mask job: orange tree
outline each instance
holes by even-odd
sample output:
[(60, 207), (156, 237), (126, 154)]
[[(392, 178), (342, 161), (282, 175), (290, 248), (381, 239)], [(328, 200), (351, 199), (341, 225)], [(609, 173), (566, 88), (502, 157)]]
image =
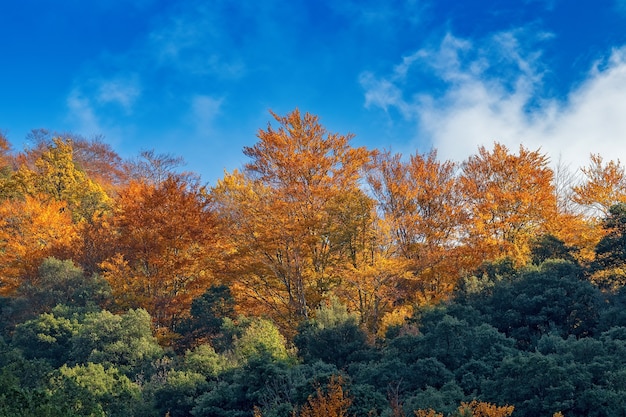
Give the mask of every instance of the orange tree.
[(35, 197), (27, 196), (22, 199), (8, 199), (0, 203), (0, 295), (11, 295), (17, 287), (25, 283), (37, 284), (31, 280), (36, 279), (36, 272), (44, 258), (51, 256), (63, 257), (69, 247), (77, 241), (77, 233), (65, 203), (55, 201), (45, 202)]
[(352, 136), (328, 133), (315, 116), (296, 110), (283, 117), (271, 113), (279, 126), (277, 130), (271, 126), (258, 132), (259, 141), (253, 146), (244, 148), (244, 154), (252, 159), (242, 171), (227, 174), (213, 190), (212, 194), (222, 219), (227, 223), (233, 251), (230, 259), (231, 275), (235, 280), (233, 289), (240, 300), (254, 308), (270, 313), (284, 325), (308, 317), (311, 310), (340, 283), (339, 263), (346, 262), (346, 246), (335, 226), (342, 216), (350, 216), (338, 202), (341, 198), (358, 193), (361, 170), (370, 161), (371, 151), (349, 146)]
[(143, 307), (150, 313), (158, 327), (175, 331), (180, 319), (188, 315), (192, 300), (203, 293), (213, 282), (212, 264), (217, 248), (216, 221), (203, 189), (195, 185), (186, 183), (179, 178), (171, 177), (156, 185), (142, 182), (131, 182), (128, 187), (120, 192), (111, 222), (115, 255), (101, 264), (105, 277), (111, 285), (116, 302), (121, 309)]
[(435, 150), (425, 155), (418, 154), (412, 155), (408, 161), (402, 161), (401, 155), (381, 154), (377, 156), (375, 168), (369, 178), (370, 185), (378, 204), (391, 241), (395, 258), (405, 259), (411, 272), (410, 279), (404, 281), (404, 298), (426, 300), (439, 299), (449, 293), (455, 284), (455, 279), (462, 267), (458, 249), (459, 229), (462, 223), (463, 216), (455, 163), (438, 161)]
[(467, 220), (463, 242), (466, 246), (469, 260), (476, 265), (486, 260), (508, 257), (512, 259), (518, 264), (523, 264), (528, 261), (530, 253), (530, 243), (535, 236), (549, 232), (551, 223), (556, 217), (556, 197), (553, 181), (553, 171), (549, 168), (547, 157), (538, 151), (530, 151), (520, 145), (519, 154), (512, 154), (504, 145), (496, 143), (492, 151), (480, 146), (478, 154), (472, 156), (463, 163), (460, 180)]

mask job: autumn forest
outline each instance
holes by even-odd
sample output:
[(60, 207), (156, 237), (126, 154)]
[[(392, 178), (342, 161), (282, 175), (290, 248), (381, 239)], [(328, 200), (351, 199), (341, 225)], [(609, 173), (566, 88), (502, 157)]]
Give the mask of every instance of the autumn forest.
[(271, 122), (258, 131), (255, 145), (242, 149), (248, 163), (212, 184), (204, 184), (196, 173), (184, 171), (183, 159), (149, 149), (131, 159), (123, 159), (103, 139), (33, 130), (27, 149), (17, 150), (0, 134), (0, 416), (222, 416), (226, 417), (455, 416), (626, 416), (626, 171), (619, 161), (590, 154), (588, 165), (579, 170), (553, 160), (539, 149), (509, 149), (496, 141), (459, 163), (438, 159), (436, 149), (405, 155), (351, 146), (352, 135), (327, 132), (317, 116), (295, 110), (287, 115), (270, 114)]

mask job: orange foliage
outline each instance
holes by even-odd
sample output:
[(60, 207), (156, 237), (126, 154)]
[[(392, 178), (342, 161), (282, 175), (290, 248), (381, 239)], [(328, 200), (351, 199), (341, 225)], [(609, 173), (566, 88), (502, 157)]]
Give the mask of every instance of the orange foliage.
[(40, 264), (43, 259), (50, 256), (59, 256), (69, 248), (77, 238), (76, 230), (65, 203), (54, 201), (46, 203), (40, 198), (27, 196), (22, 200), (5, 200), (0, 205), (0, 294), (9, 295), (20, 285), (25, 281), (31, 283)]
[(590, 166), (581, 169), (586, 178), (583, 184), (573, 187), (574, 194), (573, 200), (577, 203), (589, 209), (592, 216), (605, 217), (609, 215), (609, 210), (611, 206), (620, 202), (626, 202), (626, 174), (619, 160), (615, 161), (610, 161), (605, 164), (602, 157), (594, 153), (590, 157), (591, 161)]
[(189, 185), (176, 178), (170, 178), (157, 186), (134, 182), (120, 192), (112, 222), (112, 228), (115, 234), (114, 243), (117, 254), (101, 264), (105, 277), (111, 285), (117, 304), (122, 308), (143, 307), (151, 314), (157, 325), (174, 330), (180, 318), (187, 315), (193, 298), (202, 294), (213, 281), (212, 262), (218, 249), (215, 220), (203, 190)]
[(463, 165), (463, 172), (460, 179), (467, 212), (468, 220), (463, 241), (467, 244), (468, 255), (477, 265), (486, 260), (509, 257), (519, 265), (527, 262), (529, 258), (529, 244), (534, 237), (549, 231), (549, 225), (556, 215), (556, 198), (553, 182), (553, 172), (548, 166), (548, 158), (537, 151), (530, 151), (521, 146), (517, 155), (513, 154), (503, 145), (496, 143), (491, 153), (481, 146), (478, 154), (470, 157)]
[(418, 410), (414, 411), (414, 414), (418, 417), (444, 417), (442, 413), (438, 413), (431, 409), (427, 410)]
[(316, 397), (310, 396), (307, 404), (302, 407), (299, 416), (302, 417), (344, 417), (348, 416), (348, 410), (352, 403), (352, 399), (345, 393), (342, 386), (344, 382), (341, 376), (332, 376), (325, 392), (319, 387), (317, 388)]
[(458, 249), (459, 228), (462, 223), (463, 215), (455, 164), (451, 162), (439, 162), (435, 150), (426, 155), (414, 154), (408, 162), (401, 162), (401, 155), (381, 154), (376, 161), (376, 169), (368, 178), (383, 215), (383, 220), (388, 226), (396, 256), (409, 261), (409, 269), (412, 273), (411, 279), (403, 283), (404, 291), (403, 298), (423, 300), (440, 299), (451, 291), (462, 267)]
[(328, 133), (319, 123), (317, 117), (309, 114), (302, 115), (296, 110), (284, 117), (273, 115), (280, 126), (276, 131), (271, 126), (258, 132), (259, 140), (255, 146), (244, 149), (244, 153), (252, 159), (243, 173), (235, 172), (226, 176), (213, 190), (213, 197), (228, 228), (233, 249), (230, 274), (236, 280), (234, 288), (236, 295), (256, 311), (262, 310), (270, 314), (278, 321), (292, 326), (299, 320), (308, 316), (310, 311), (341, 281), (340, 271), (346, 244), (340, 237), (345, 233), (335, 226), (344, 223), (354, 214), (336, 202), (345, 196), (358, 193), (360, 171), (368, 162), (371, 154), (363, 148), (352, 148), (349, 144), (351, 137)]
[(462, 402), (458, 410), (459, 415), (464, 416), (469, 412), (472, 417), (509, 417), (514, 411), (514, 406), (498, 406), (488, 403), (474, 400), (469, 403)]

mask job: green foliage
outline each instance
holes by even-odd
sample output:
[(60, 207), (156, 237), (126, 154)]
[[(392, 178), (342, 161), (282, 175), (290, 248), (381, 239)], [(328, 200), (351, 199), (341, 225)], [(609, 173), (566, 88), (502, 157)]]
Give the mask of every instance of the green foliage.
[(604, 219), (602, 225), (607, 234), (597, 243), (595, 250), (595, 258), (590, 267), (593, 281), (597, 283), (601, 289), (615, 292), (626, 285), (626, 270), (624, 267), (626, 263), (626, 204), (622, 203), (610, 207), (609, 215)]
[(253, 359), (263, 357), (268, 357), (274, 360), (281, 361), (287, 361), (290, 357), (290, 353), (286, 346), (286, 339), (282, 335), (274, 323), (265, 319), (254, 319), (245, 327), (240, 337), (234, 341), (234, 354), (236, 358), (244, 363)]
[(190, 351), (187, 351), (183, 359), (183, 366), (184, 370), (200, 374), (208, 378), (215, 377), (227, 368), (228, 364), (225, 357), (217, 353), (213, 347), (207, 344), (203, 344)]
[(575, 249), (568, 246), (564, 242), (553, 235), (549, 234), (545, 235), (542, 235), (536, 239), (531, 247), (531, 259), (533, 264), (538, 265), (549, 259), (557, 259), (575, 262), (575, 257), (574, 255)]
[(293, 340), (301, 357), (307, 362), (311, 363), (320, 360), (335, 365), (339, 368), (343, 368), (351, 362), (365, 359), (370, 351), (367, 341), (367, 334), (357, 325), (357, 316), (348, 312), (346, 307), (333, 297), (329, 304), (318, 307), (314, 319), (304, 323), (298, 328), (299, 332)]
[(117, 367), (124, 373), (129, 375), (148, 368), (151, 362), (161, 356), (163, 352), (152, 333), (150, 316), (144, 309), (130, 310), (122, 315), (116, 315), (106, 311), (89, 313), (85, 316), (81, 326), (71, 340), (72, 344), (71, 357), (75, 363), (82, 363), (91, 362)]
[(71, 306), (76, 309), (81, 308), (96, 308), (110, 298), (110, 288), (106, 280), (97, 275), (85, 276), (81, 268), (76, 266), (69, 260), (60, 260), (53, 258), (46, 258), (39, 268), (35, 284), (29, 283), (18, 288), (18, 296), (23, 297), (26, 301), (31, 312), (39, 313), (51, 311), (53, 307), (60, 304)]
[(609, 215), (603, 220), (603, 228), (609, 233), (600, 240), (596, 247), (596, 258), (594, 262), (594, 269), (606, 269), (621, 266), (626, 262), (626, 204), (622, 203), (610, 207)]
[(72, 415), (83, 416), (116, 416), (123, 417), (132, 415), (135, 405), (139, 398), (140, 388), (114, 368), (106, 368), (100, 364), (89, 363), (85, 365), (78, 365), (74, 367), (62, 366), (50, 382), (50, 388), (54, 404), (58, 404), (59, 408), (66, 407)]
[(24, 323), (19, 324), (16, 328), (12, 344), (22, 350), (26, 358), (30, 359), (37, 358), (41, 358), (46, 360), (55, 367), (60, 366), (69, 360), (72, 346), (72, 338), (78, 331), (81, 325), (75, 320), (57, 316), (52, 313), (43, 313), (37, 317)]
[(594, 286), (584, 279), (583, 272), (580, 267), (568, 261), (550, 260), (538, 266), (522, 269), (514, 279), (504, 280), (494, 286), (492, 297), (468, 297), (469, 304), (481, 312), (492, 325), (508, 336), (515, 339), (519, 347), (526, 349), (532, 349), (543, 334), (554, 331), (563, 337), (571, 336), (582, 337), (591, 335), (597, 330), (600, 308), (600, 294)]
[(183, 322), (180, 327), (180, 332), (184, 334), (183, 339), (179, 344), (189, 346), (208, 342), (216, 338), (220, 333), (224, 318), (235, 319), (235, 301), (228, 286), (222, 285), (213, 285), (206, 290), (200, 297), (195, 298), (192, 302), (190, 310), (190, 317)]
[(189, 416), (195, 404), (196, 398), (207, 389), (209, 385), (204, 376), (198, 373), (173, 370), (167, 373), (164, 383), (156, 389), (154, 396), (156, 407), (160, 415), (167, 415), (171, 417), (182, 417)]

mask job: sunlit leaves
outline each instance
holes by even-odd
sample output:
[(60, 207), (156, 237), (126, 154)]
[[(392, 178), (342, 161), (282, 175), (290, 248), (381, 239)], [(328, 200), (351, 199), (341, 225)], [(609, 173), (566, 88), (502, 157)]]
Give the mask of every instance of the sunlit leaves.
[(24, 280), (33, 279), (42, 260), (47, 257), (64, 253), (77, 237), (76, 231), (69, 213), (64, 202), (51, 201), (46, 202), (39, 198), (27, 196), (22, 200), (6, 200), (0, 203), (0, 294), (11, 294)]
[(232, 260), (238, 269), (237, 282), (233, 288), (249, 300), (257, 301), (274, 315), (288, 321), (304, 318), (339, 282), (340, 277), (337, 273), (340, 255), (345, 248), (334, 225), (346, 223), (345, 217), (354, 215), (335, 203), (341, 197), (358, 191), (361, 171), (368, 162), (371, 154), (363, 148), (350, 147), (351, 135), (330, 134), (320, 124), (317, 117), (310, 114), (301, 115), (297, 109), (284, 117), (273, 115), (280, 128), (274, 129), (271, 125), (258, 133), (259, 141), (252, 147), (244, 148), (244, 154), (251, 158), (244, 171), (226, 175), (214, 190), (213, 195), (224, 220), (228, 222), (234, 252)]
[(22, 165), (14, 175), (12, 179), (14, 186), (18, 193), (50, 201), (65, 202), (75, 221), (88, 220), (97, 212), (108, 208), (110, 199), (99, 184), (93, 181), (75, 164), (72, 143), (70, 139), (55, 138), (52, 145), (41, 153), (40, 157), (35, 161), (33, 169), (26, 165)]
[(103, 263), (104, 275), (111, 285), (117, 303), (121, 308), (140, 307), (147, 309), (159, 325), (174, 329), (181, 318), (187, 315), (193, 299), (203, 293), (213, 280), (211, 265), (217, 246), (216, 226), (214, 216), (202, 189), (188, 184), (177, 178), (170, 178), (157, 185), (133, 182), (120, 193), (111, 226), (116, 236), (113, 242), (118, 253)]
[(470, 251), (483, 260), (509, 256), (520, 264), (527, 262), (529, 255), (529, 243), (535, 236), (548, 230), (550, 220), (554, 218), (556, 213), (556, 199), (553, 184), (553, 172), (548, 166), (548, 158), (538, 151), (530, 151), (521, 146), (518, 154), (513, 154), (503, 145), (496, 143), (492, 151), (480, 146), (478, 154), (470, 157), (463, 165), (463, 173), (460, 179), (468, 219), (464, 239)]
[(600, 155), (593, 153), (590, 157), (590, 165), (581, 169), (584, 175), (584, 183), (573, 187), (574, 194), (573, 199), (575, 202), (589, 209), (591, 215), (608, 216), (612, 205), (622, 202), (626, 202), (626, 175), (624, 168), (619, 160), (606, 163)]
[(401, 155), (381, 154), (376, 158), (375, 170), (369, 175), (368, 179), (378, 203), (396, 257), (405, 260), (412, 273), (412, 279), (404, 282), (405, 296), (411, 299), (429, 300), (433, 298), (438, 299), (449, 292), (453, 286), (461, 267), (458, 251), (459, 236), (463, 215), (455, 164), (451, 162), (442, 162), (438, 160), (435, 150), (426, 155), (416, 154), (411, 156), (408, 161), (403, 161)]

